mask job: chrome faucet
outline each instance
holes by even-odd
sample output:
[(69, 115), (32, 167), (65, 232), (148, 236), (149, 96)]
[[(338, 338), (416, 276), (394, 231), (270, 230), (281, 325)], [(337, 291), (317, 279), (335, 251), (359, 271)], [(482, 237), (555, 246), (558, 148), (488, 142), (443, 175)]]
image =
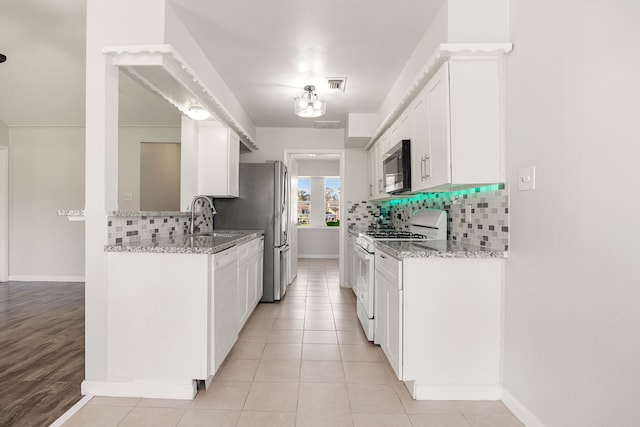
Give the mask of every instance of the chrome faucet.
[(195, 208), (197, 201), (201, 199), (206, 201), (209, 205), (212, 211), (212, 215), (215, 215), (217, 213), (213, 203), (212, 199), (206, 196), (202, 195), (196, 195), (191, 203), (191, 211), (190, 232), (189, 234), (194, 234), (195, 226)]

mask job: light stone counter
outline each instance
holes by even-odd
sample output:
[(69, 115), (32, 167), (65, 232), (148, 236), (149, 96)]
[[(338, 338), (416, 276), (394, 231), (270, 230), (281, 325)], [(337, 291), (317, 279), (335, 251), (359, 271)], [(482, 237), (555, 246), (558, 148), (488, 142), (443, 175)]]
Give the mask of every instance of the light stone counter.
[(109, 216), (114, 217), (189, 217), (192, 212), (171, 211), (114, 211), (109, 213)]
[(222, 251), (234, 246), (247, 242), (265, 235), (263, 230), (214, 230), (214, 233), (207, 233), (191, 235), (185, 235), (143, 240), (136, 242), (114, 244), (105, 246), (105, 252), (122, 252), (155, 253), (194, 254), (214, 254)]
[(376, 248), (389, 254), (397, 259), (408, 258), (507, 258), (507, 252), (503, 250), (490, 249), (485, 247), (472, 245), (462, 242), (447, 240), (375, 240)]

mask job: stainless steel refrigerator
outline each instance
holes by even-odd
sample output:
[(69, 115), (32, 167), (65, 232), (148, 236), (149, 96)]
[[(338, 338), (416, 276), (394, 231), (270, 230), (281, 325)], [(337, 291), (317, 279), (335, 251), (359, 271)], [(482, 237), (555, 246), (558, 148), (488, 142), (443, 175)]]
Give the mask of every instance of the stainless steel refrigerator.
[(234, 199), (215, 199), (214, 203), (217, 213), (214, 217), (214, 229), (261, 229), (265, 231), (265, 244), (263, 278), (263, 302), (271, 302), (282, 299), (289, 283), (288, 273), (289, 269), (289, 235), (288, 231), (290, 204), (289, 179), (286, 166), (280, 161), (263, 163), (241, 163), (239, 167), (239, 197)]

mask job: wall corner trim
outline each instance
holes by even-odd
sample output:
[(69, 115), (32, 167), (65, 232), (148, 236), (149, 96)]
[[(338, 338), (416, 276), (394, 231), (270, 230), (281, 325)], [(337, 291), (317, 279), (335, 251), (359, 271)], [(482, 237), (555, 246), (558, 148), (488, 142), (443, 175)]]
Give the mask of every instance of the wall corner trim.
[(529, 409), (512, 395), (507, 389), (503, 388), (502, 401), (507, 407), (522, 423), (528, 427), (546, 427)]

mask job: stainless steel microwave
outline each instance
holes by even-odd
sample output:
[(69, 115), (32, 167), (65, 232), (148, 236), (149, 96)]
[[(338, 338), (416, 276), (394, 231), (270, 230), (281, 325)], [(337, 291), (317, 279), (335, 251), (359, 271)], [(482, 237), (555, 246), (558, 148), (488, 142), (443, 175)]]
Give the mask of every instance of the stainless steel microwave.
[(410, 191), (411, 187), (411, 167), (410, 140), (402, 140), (385, 153), (383, 163), (383, 173), (385, 185), (385, 192), (392, 194), (396, 194)]

